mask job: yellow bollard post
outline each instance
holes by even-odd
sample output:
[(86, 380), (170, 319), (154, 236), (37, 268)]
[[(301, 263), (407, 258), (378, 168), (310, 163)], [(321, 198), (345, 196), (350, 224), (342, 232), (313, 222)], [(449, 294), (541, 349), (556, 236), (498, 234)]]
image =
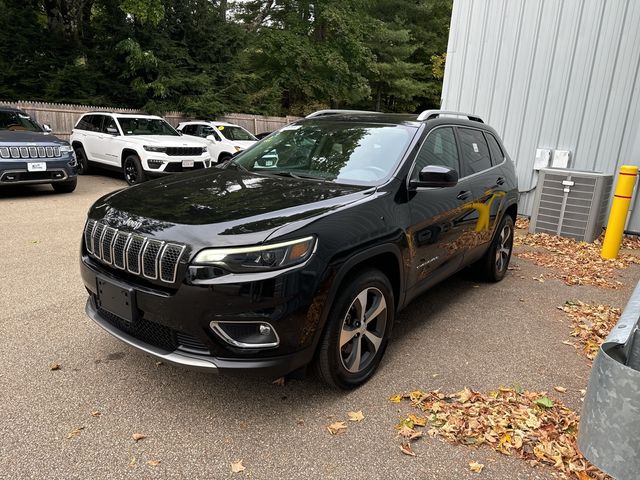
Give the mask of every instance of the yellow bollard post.
[(605, 259), (613, 259), (617, 257), (620, 247), (629, 208), (638, 172), (638, 166), (623, 165), (620, 169), (614, 196), (601, 252), (601, 257)]

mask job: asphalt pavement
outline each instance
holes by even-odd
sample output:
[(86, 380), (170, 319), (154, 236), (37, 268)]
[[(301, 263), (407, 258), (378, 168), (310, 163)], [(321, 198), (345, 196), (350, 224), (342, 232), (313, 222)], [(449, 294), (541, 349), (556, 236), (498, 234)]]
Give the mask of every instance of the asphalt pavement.
[[(275, 386), (271, 381), (215, 376), (157, 363), (155, 359), (116, 340), (92, 322), (84, 313), (86, 294), (79, 276), (78, 254), (86, 212), (97, 197), (126, 185), (117, 175), (82, 176), (73, 194), (55, 194), (49, 186), (0, 189), (0, 479), (73, 479), (168, 478), (209, 479), (241, 478), (266, 479), (465, 479), (470, 478), (515, 479), (554, 478), (554, 471), (545, 467), (531, 468), (526, 462), (481, 448), (476, 449), (448, 444), (437, 438), (423, 438), (414, 444), (415, 458), (401, 454), (394, 425), (412, 411), (408, 404), (392, 404), (387, 397), (418, 388), (455, 392), (467, 386), (484, 391), (517, 383), (530, 390), (546, 390), (575, 409), (580, 409), (580, 390), (586, 386), (590, 369), (587, 360), (561, 341), (570, 339), (569, 321), (556, 307), (571, 299), (623, 306), (640, 276), (640, 268), (633, 266), (622, 273), (623, 289), (609, 290), (586, 286), (569, 287), (556, 280), (533, 281), (544, 269), (515, 257), (516, 268), (500, 284), (480, 284), (464, 271), (421, 296), (400, 314), (382, 366), (371, 381), (353, 392), (331, 390), (312, 377)], [(366, 418), (361, 423), (348, 422), (347, 432), (331, 436), (325, 426), (335, 421), (347, 420), (347, 412), (361, 410)], [(471, 460), (487, 465), (480, 475), (468, 470)], [(231, 474), (230, 463), (241, 459), (247, 470)], [(567, 394), (553, 392), (555, 385), (567, 387)], [(137, 442), (131, 438), (135, 432), (147, 436)]]

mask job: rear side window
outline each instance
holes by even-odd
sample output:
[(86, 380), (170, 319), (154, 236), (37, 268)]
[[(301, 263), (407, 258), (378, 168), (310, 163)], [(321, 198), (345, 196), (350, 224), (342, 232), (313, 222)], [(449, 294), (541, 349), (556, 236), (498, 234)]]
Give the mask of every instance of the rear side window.
[(182, 131), (183, 134), (193, 136), (191, 135), (195, 135), (195, 132), (197, 128), (197, 125), (190, 124), (183, 127), (181, 131)]
[(485, 132), (485, 136), (486, 136), (491, 154), (492, 160), (492, 165), (497, 165), (503, 162), (505, 156), (498, 142), (495, 137), (491, 134)]
[(91, 131), (93, 128), (92, 123), (92, 119), (95, 115), (84, 115), (80, 120), (76, 126), (75, 129), (86, 130)]
[(425, 166), (434, 165), (445, 166), (460, 172), (458, 152), (452, 127), (442, 127), (431, 131), (424, 142), (416, 158), (416, 164), (412, 174), (412, 179), (417, 179), (419, 173)]
[(482, 131), (473, 129), (458, 127), (458, 133), (462, 152), (463, 166), (463, 176), (470, 175), (483, 171), (491, 167), (491, 159), (488, 146)]

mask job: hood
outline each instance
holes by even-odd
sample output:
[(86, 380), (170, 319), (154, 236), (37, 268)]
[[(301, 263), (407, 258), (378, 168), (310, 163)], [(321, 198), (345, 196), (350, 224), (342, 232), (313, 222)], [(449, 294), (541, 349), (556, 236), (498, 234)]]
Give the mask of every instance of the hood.
[(67, 143), (48, 133), (44, 132), (20, 131), (0, 130), (0, 143), (13, 144), (23, 143), (34, 144), (62, 145)]
[(125, 137), (127, 141), (147, 145), (153, 145), (173, 147), (190, 147), (203, 146), (207, 145), (206, 141), (195, 137), (164, 135), (130, 135)]
[(113, 227), (159, 238), (188, 244), (195, 247), (216, 246), (247, 245), (264, 242), (269, 236), (284, 225), (304, 220), (310, 221), (352, 202), (363, 199), (373, 191), (372, 187), (349, 186), (338, 184), (254, 174), (228, 169), (212, 169), (205, 172), (196, 172), (171, 176), (120, 191), (102, 198), (93, 206), (90, 216)]

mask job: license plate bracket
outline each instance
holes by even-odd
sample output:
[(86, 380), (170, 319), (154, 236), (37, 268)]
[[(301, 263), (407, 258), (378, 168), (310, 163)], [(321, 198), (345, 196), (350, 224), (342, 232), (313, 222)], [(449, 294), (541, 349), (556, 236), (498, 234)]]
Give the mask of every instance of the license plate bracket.
[(34, 172), (45, 171), (47, 170), (46, 163), (44, 162), (28, 162), (27, 165), (27, 170), (30, 172)]
[(195, 163), (194, 160), (182, 160), (182, 167), (185, 168), (190, 168), (194, 167)]
[(137, 315), (137, 311), (135, 295), (135, 291), (130, 288), (123, 288), (102, 277), (96, 277), (97, 289), (96, 302), (98, 307), (107, 311), (119, 317), (128, 322), (133, 322)]

